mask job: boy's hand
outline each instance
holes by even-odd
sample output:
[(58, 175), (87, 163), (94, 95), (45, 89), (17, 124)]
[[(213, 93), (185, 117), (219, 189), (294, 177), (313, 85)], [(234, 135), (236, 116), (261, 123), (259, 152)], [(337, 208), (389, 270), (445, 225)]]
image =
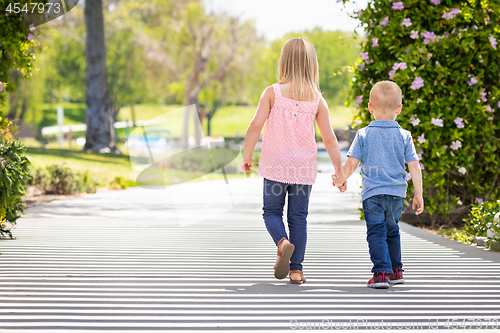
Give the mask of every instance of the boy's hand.
[(239, 166), (240, 170), (244, 172), (248, 172), (252, 169), (254, 160), (251, 157), (249, 160), (245, 160), (244, 158), (240, 161)]
[(340, 186), (338, 186), (339, 189), (341, 193), (345, 192), (347, 189), (347, 181), (346, 181)]
[(415, 207), (418, 207), (417, 211), (414, 213), (417, 215), (421, 214), (423, 212), (424, 208), (424, 202), (423, 198), (421, 194), (414, 196), (412, 205), (412, 209), (415, 209)]
[(346, 180), (343, 184), (339, 184), (336, 180), (338, 179), (338, 176), (334, 174), (334, 175), (331, 176), (333, 181), (332, 185), (335, 187), (335, 186), (339, 188), (340, 192), (345, 192), (347, 188), (347, 182)]

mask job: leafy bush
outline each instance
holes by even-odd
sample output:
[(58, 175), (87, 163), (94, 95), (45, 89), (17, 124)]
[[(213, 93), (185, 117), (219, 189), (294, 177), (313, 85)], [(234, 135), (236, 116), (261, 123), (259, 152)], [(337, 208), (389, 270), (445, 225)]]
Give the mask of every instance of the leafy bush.
[[(361, 43), (362, 49), (361, 58), (354, 67), (355, 71), (349, 103), (355, 103), (358, 107), (357, 122), (364, 126), (370, 122), (371, 116), (367, 108), (371, 86), (378, 80), (393, 80), (401, 87), (404, 97), (402, 114), (397, 119), (402, 127), (412, 132), (424, 171), (424, 193), (429, 214), (441, 213), (444, 217), (454, 208), (461, 205), (469, 206), (479, 197), (496, 201), (500, 196), (499, 175), (500, 161), (500, 88), (498, 84), (500, 48), (497, 44), (500, 39), (500, 3), (496, 0), (405, 0), (397, 2), (385, 0), (369, 1), (367, 8), (356, 13), (368, 37)], [(410, 181), (409, 194), (414, 189)]]
[(96, 191), (97, 182), (93, 180), (89, 179), (87, 171), (85, 174), (74, 173), (70, 168), (63, 165), (54, 164), (46, 167), (45, 169), (41, 168), (37, 168), (32, 171), (32, 177), (27, 181), (27, 185), (38, 187), (45, 194), (67, 195), (85, 192), (88, 193), (95, 193)]
[(473, 205), (470, 215), (468, 219), (463, 221), (467, 223), (463, 230), (473, 236), (487, 236), (487, 229), (491, 229), (497, 234), (493, 238), (488, 241), (488, 246), (492, 242), (500, 242), (500, 223), (494, 221), (495, 215), (500, 212), (500, 200), (494, 202), (483, 202), (480, 204)]
[(15, 225), (18, 218), (20, 217), (18, 213), (23, 211), (24, 202), (22, 200), (21, 196), (25, 194), (25, 182), (29, 177), (28, 167), (30, 163), (25, 155), (25, 147), (17, 140), (12, 140), (11, 129), (13, 124), (3, 117), (0, 111), (0, 236), (7, 235), (13, 238), (10, 229)]
[(465, 231), (460, 229), (455, 228), (451, 228), (449, 229), (440, 229), (438, 233), (439, 235), (443, 236), (459, 241), (467, 243), (472, 243), (475, 237), (469, 234)]
[[(10, 13), (6, 11), (7, 6), (13, 4), (13, 1), (7, 0), (0, 0), (0, 11), (2, 18), (0, 21), (0, 52), (2, 55), (0, 58), (0, 106), (4, 104), (5, 100), (5, 91), (14, 91), (16, 87), (9, 78), (9, 73), (11, 69), (20, 69), (25, 79), (31, 78), (35, 69), (33, 62), (35, 58), (34, 53), (29, 51), (31, 47), (38, 45), (33, 26), (29, 28), (23, 19), (24, 12), (14, 13)], [(29, 1), (19, 0), (20, 9), (27, 3), (29, 7)]]
[(112, 181), (108, 182), (107, 186), (112, 189), (125, 189), (131, 186), (135, 186), (136, 185), (135, 182), (129, 179), (126, 179), (120, 176), (116, 176)]

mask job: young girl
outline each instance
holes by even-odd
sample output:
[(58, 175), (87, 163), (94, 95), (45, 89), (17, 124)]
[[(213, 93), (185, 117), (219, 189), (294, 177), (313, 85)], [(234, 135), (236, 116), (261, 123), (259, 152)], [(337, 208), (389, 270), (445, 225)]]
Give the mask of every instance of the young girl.
[[(278, 65), (279, 82), (265, 89), (260, 99), (256, 113), (247, 130), (246, 134), (243, 159), (239, 164), (242, 171), (250, 171), (253, 165), (252, 153), (258, 140), (264, 123), (266, 123), (262, 141), (262, 153), (257, 172), (264, 178), (263, 215), (266, 227), (277, 246), (278, 257), (274, 267), (276, 279), (282, 279), (289, 275), (291, 282), (301, 284), (305, 281), (302, 270), (307, 237), (307, 224), (308, 206), (311, 189), (317, 174), (317, 146), (315, 141), (314, 122), (316, 120), (326, 149), (336, 171), (341, 169), (341, 155), (336, 137), (331, 127), (328, 106), (319, 89), (319, 75), (318, 62), (314, 46), (306, 38), (293, 38), (284, 43)], [(287, 219), (290, 239), (287, 235), (283, 221), (283, 209), (287, 192), (288, 196)], [(343, 192), (346, 188), (345, 184), (339, 188)]]

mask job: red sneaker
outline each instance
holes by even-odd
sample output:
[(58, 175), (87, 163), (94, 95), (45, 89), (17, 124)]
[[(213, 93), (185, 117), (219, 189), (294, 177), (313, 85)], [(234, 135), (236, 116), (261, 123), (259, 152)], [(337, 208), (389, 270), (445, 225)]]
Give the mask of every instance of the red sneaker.
[(367, 286), (371, 288), (382, 289), (390, 288), (389, 287), (389, 280), (388, 276), (386, 272), (375, 272), (373, 276), (368, 282)]
[(392, 284), (403, 284), (404, 282), (403, 275), (402, 271), (403, 273), (404, 270), (400, 268), (393, 268), (393, 272), (395, 273), (388, 275), (389, 281)]

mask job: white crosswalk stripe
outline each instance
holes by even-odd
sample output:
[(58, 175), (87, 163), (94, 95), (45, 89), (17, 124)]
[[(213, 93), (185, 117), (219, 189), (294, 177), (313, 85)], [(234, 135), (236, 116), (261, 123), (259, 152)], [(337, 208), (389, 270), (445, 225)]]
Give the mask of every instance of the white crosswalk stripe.
[(386, 290), (374, 290), (366, 287), (371, 267), (366, 242), (365, 228), (361, 221), (322, 226), (318, 224), (309, 226), (304, 273), (308, 281), (302, 285), (292, 285), (286, 280), (274, 280), (272, 269), (275, 259), (275, 247), (264, 227), (220, 226), (199, 226), (154, 228), (106, 227), (90, 230), (80, 225), (55, 230), (44, 226), (20, 228), (15, 231), (18, 240), (1, 240), (0, 301), (0, 332), (127, 331), (154, 331), (163, 330), (202, 331), (223, 330), (233, 331), (256, 330), (325, 329), (346, 328), (369, 329), (385, 328), (421, 331), (452, 327), (494, 332), (500, 321), (500, 261), (464, 256), (460, 251), (402, 232), (403, 256), (406, 283)]

